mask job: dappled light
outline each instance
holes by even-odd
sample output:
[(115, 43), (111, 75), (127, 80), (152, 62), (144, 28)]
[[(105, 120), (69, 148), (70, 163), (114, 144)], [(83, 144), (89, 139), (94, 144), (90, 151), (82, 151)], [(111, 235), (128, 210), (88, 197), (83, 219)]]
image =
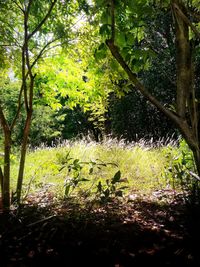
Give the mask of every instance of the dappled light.
[(200, 262), (200, 211), (200, 26), (200, 5), (198, 0), (123, 0), (0, 0), (0, 267), (68, 266), (107, 267), (163, 266), (200, 267)]
[[(22, 207), (20, 211), (14, 210), (11, 212), (9, 218), (5, 218), (1, 214), (1, 262), (6, 262), (8, 266), (15, 266), (15, 264), (30, 266), (41, 266), (45, 263), (51, 266), (65, 262), (70, 266), (79, 266), (80, 262), (85, 266), (130, 266), (144, 264), (152, 264), (155, 266), (180, 266), (192, 266), (198, 256), (193, 249), (194, 245), (192, 242), (191, 229), (188, 228), (188, 219), (186, 213), (186, 208), (179, 195), (173, 195), (170, 202), (165, 192), (155, 193), (150, 197), (140, 196), (136, 199), (127, 203), (112, 202), (104, 206), (95, 204), (87, 207), (83, 207), (74, 200), (53, 204), (51, 198), (45, 200), (48, 205), (38, 207), (33, 198), (29, 204)], [(5, 219), (8, 225), (3, 224)], [(163, 198), (161, 202), (157, 199)]]

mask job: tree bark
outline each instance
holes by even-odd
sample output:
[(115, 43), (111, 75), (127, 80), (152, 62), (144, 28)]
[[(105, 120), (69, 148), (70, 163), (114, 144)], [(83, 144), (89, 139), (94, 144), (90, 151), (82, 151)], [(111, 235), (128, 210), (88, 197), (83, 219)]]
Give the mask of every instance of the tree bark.
[(1, 192), (3, 192), (3, 178), (4, 180), (2, 168), (0, 166), (0, 182)]
[(10, 160), (11, 142), (11, 136), (10, 131), (9, 131), (5, 133), (4, 150), (4, 167), (3, 184), (3, 192), (2, 196), (3, 200), (3, 208), (4, 210), (8, 210), (10, 207)]
[[(183, 4), (182, 0), (172, 0), (172, 9), (174, 17), (175, 25), (176, 58), (177, 78), (177, 112), (179, 116), (183, 118), (189, 130), (188, 132), (184, 130), (183, 135), (192, 151), (194, 156), (197, 172), (200, 177), (200, 154), (198, 126), (199, 124), (198, 118), (199, 116), (198, 112), (198, 108), (196, 104), (196, 99), (194, 83), (194, 70), (192, 56), (192, 48), (190, 44), (189, 33), (189, 27), (191, 27), (191, 23), (187, 21), (187, 11)], [(190, 141), (193, 140), (193, 142)]]
[(2, 194), (2, 198), (3, 210), (8, 210), (10, 206), (10, 160), (11, 140), (11, 133), (10, 129), (3, 112), (1, 105), (0, 106), (0, 122), (3, 130), (4, 136), (4, 162), (3, 173), (1, 169), (1, 178)]
[(172, 0), (172, 8), (174, 17), (175, 27), (175, 37), (176, 55), (177, 77), (177, 95), (176, 99), (177, 107), (177, 112), (180, 117), (186, 119), (187, 105), (188, 101), (191, 90), (192, 82), (191, 84), (192, 76), (192, 62), (190, 45), (189, 36), (189, 27), (187, 23), (183, 19), (179, 11), (180, 10), (186, 15), (186, 11), (183, 5), (180, 0)]
[[(120, 52), (120, 49), (115, 44), (114, 36), (115, 22), (114, 16), (112, 16), (112, 27), (111, 38), (105, 41), (114, 57), (125, 71), (133, 84), (137, 90), (166, 116), (172, 121), (179, 130), (192, 150), (194, 157), (199, 177), (200, 175), (200, 159), (199, 136), (198, 130), (199, 126), (198, 118), (199, 118), (198, 110), (195, 103), (195, 94), (192, 58), (192, 54), (189, 37), (189, 28), (191, 25), (186, 18), (187, 18), (187, 12), (181, 0), (171, 0), (171, 5), (175, 23), (175, 35), (176, 57), (177, 76), (176, 101), (176, 112), (171, 111), (165, 107), (152, 95), (149, 92), (143, 85), (135, 74), (126, 63)], [(111, 9), (114, 9), (114, 1), (111, 0)], [(111, 10), (111, 14), (114, 15), (114, 10)]]
[(16, 188), (17, 196), (17, 203), (20, 204), (22, 188), (24, 174), (25, 162), (26, 154), (27, 150), (28, 138), (30, 130), (32, 114), (32, 110), (30, 110), (28, 114), (26, 119), (25, 126), (23, 133), (23, 139), (21, 147), (21, 155), (19, 168), (17, 184), (17, 190)]

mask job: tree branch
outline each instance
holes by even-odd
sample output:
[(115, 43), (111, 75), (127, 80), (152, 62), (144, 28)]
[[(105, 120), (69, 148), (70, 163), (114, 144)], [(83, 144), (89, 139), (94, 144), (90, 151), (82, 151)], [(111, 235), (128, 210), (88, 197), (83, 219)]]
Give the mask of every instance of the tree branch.
[(19, 5), (17, 1), (16, 0), (12, 0), (15, 5), (24, 13), (23, 7)]
[(132, 71), (126, 63), (122, 56), (121, 55), (117, 46), (114, 45), (112, 40), (106, 40), (106, 43), (110, 50), (112, 54), (125, 71), (127, 74), (130, 80), (135, 86), (142, 94), (144, 96), (155, 106), (162, 112), (170, 118), (172, 119), (172, 121), (179, 124), (179, 117), (176, 115), (178, 114), (173, 113), (169, 110), (164, 107), (157, 99), (150, 94), (142, 84), (137, 77), (138, 76), (134, 73)]
[(58, 39), (55, 39), (47, 43), (40, 51), (33, 62), (30, 67), (31, 67), (31, 70), (34, 66), (46, 51), (50, 49), (47, 49), (48, 46), (55, 42), (59, 40), (61, 38), (56, 38)]
[(196, 148), (196, 142), (193, 133), (190, 128), (190, 127), (185, 119), (180, 117), (177, 113), (173, 112), (166, 108), (153, 96), (148, 91), (139, 80), (136, 74), (132, 72), (132, 71), (126, 63), (120, 53), (118, 47), (114, 45), (112, 40), (106, 40), (106, 43), (115, 59), (116, 59), (121, 66), (127, 74), (130, 80), (139, 92), (152, 104), (166, 116), (176, 125), (184, 137), (187, 138), (188, 144), (189, 144), (191, 148)]
[(31, 6), (33, 1), (34, 0), (29, 0), (29, 2), (26, 10), (27, 14), (28, 15), (29, 15)]
[(189, 171), (190, 175), (192, 176), (199, 181), (200, 181), (200, 177), (196, 174), (191, 171)]
[(0, 102), (0, 122), (5, 133), (6, 132), (10, 130), (9, 127), (8, 123), (7, 123), (2, 107)]
[(173, 6), (174, 11), (178, 13), (179, 15), (188, 26), (190, 26), (190, 27), (195, 34), (198, 38), (199, 40), (200, 38), (200, 33), (192, 23), (182, 11), (175, 3), (172, 4)]
[(25, 49), (25, 45), (24, 43), (22, 50), (22, 89), (24, 93), (24, 97), (25, 105), (26, 110), (28, 111), (29, 107), (28, 106), (27, 89), (26, 78), (27, 80), (26, 67), (26, 62), (25, 51), (26, 47)]
[[(17, 36), (19, 36), (19, 32), (17, 32), (17, 30), (13, 28), (12, 24), (9, 23), (4, 20), (3, 21), (0, 17), (0, 21), (4, 24), (8, 26), (11, 30), (9, 30), (8, 28), (9, 35), (12, 36), (13, 42), (15, 45), (21, 47), (20, 43), (18, 42), (17, 38), (14, 37), (11, 31), (12, 30), (16, 35)], [(5, 35), (5, 31), (4, 33), (2, 30), (1, 35)], [(3, 29), (6, 27), (1, 28)]]
[(199, 22), (200, 22), (200, 14), (193, 12), (189, 11), (190, 14)]
[(18, 105), (15, 116), (11, 124), (10, 129), (12, 131), (15, 125), (20, 113), (22, 105), (21, 103), (21, 99), (23, 90), (23, 83), (22, 83), (18, 98)]
[(14, 44), (0, 44), (0, 47), (16, 47), (20, 48), (21, 46), (18, 45), (13, 43)]
[(115, 36), (115, 5), (114, 0), (111, 0), (111, 41), (112, 39), (114, 44)]
[(42, 20), (37, 26), (28, 36), (28, 40), (33, 37), (34, 34), (40, 30), (40, 29), (49, 17), (53, 8), (55, 5), (57, 1), (58, 0), (54, 0), (51, 4), (51, 5), (46, 15)]

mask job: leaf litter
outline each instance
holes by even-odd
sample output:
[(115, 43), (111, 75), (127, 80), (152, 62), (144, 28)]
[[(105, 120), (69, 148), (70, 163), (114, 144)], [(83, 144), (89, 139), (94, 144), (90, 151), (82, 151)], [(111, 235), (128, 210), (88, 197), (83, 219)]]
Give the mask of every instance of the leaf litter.
[(127, 267), (148, 265), (157, 266), (200, 266), (199, 248), (195, 244), (199, 241), (200, 233), (198, 226), (200, 220), (197, 215), (193, 216), (183, 199), (182, 195), (172, 190), (162, 190), (153, 192), (150, 196), (138, 192), (134, 192), (122, 202), (115, 200), (105, 205), (102, 205), (97, 203), (82, 205), (74, 200), (55, 201), (53, 194), (46, 193), (46, 195), (31, 195), (24, 205), (20, 210), (14, 209), (8, 214), (0, 214), (0, 266), (3, 267), (45, 266), (64, 266)]

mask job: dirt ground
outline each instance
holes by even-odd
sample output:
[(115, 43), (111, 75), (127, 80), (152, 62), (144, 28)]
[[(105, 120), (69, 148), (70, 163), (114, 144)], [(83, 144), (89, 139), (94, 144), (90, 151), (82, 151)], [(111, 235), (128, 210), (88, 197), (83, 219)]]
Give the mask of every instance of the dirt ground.
[(98, 267), (114, 267), (157, 266), (161, 267), (170, 266), (200, 266), (200, 220), (197, 212), (188, 207), (180, 196), (175, 196), (170, 192), (165, 192), (155, 192), (150, 196), (141, 196), (134, 194), (126, 201), (121, 202), (115, 201), (103, 206), (97, 203), (82, 207), (79, 204), (66, 201), (57, 203), (53, 203), (51, 197), (32, 196), (27, 203), (20, 211), (15, 209), (11, 210), (10, 214), (0, 214), (0, 267), (48, 266), (64, 266), (73, 267), (77, 266)]

